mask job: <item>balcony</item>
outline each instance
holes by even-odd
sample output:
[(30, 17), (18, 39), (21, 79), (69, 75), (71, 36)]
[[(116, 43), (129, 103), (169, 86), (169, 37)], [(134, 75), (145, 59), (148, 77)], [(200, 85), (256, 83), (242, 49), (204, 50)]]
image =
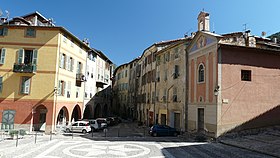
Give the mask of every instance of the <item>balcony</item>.
[(36, 72), (37, 66), (34, 64), (17, 64), (15, 63), (13, 68), (13, 72), (22, 73), (34, 73)]
[(76, 81), (78, 81), (82, 82), (86, 81), (86, 78), (84, 74), (82, 73), (77, 73), (76, 76)]

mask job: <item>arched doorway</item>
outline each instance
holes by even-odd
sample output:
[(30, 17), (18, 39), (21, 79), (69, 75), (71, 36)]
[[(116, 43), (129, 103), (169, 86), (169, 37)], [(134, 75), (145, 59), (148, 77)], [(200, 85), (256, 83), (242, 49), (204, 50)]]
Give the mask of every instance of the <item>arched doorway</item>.
[(35, 131), (45, 131), (46, 125), (46, 123), (47, 109), (44, 105), (40, 105), (38, 106), (33, 109), (32, 108), (33, 121), (33, 125), (32, 129)]
[(94, 118), (102, 117), (102, 113), (100, 104), (97, 104), (94, 110)]
[(76, 120), (81, 119), (81, 110), (79, 106), (80, 105), (76, 105), (74, 109), (73, 110), (71, 118), (71, 121), (78, 121)]
[(94, 117), (94, 111), (93, 113), (94, 109), (93, 111), (93, 105), (89, 104), (87, 104), (85, 109), (84, 112), (83, 118), (88, 119), (93, 119)]
[(105, 103), (103, 111), (103, 115), (104, 117), (108, 117), (108, 105), (106, 104)]
[(58, 114), (57, 119), (57, 125), (60, 126), (66, 126), (68, 124), (69, 120), (69, 115), (68, 111), (66, 107), (62, 107)]

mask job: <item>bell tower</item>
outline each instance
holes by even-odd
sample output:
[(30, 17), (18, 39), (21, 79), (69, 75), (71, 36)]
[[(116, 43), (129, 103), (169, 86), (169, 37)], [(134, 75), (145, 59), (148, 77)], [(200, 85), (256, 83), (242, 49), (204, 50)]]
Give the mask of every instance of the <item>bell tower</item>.
[(210, 18), (209, 13), (202, 11), (201, 11), (198, 16), (197, 21), (198, 19), (198, 31), (210, 31), (209, 20)]

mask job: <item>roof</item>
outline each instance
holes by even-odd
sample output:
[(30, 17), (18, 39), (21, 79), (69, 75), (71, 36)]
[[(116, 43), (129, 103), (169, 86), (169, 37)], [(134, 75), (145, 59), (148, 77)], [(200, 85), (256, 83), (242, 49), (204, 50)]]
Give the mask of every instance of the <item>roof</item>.
[(78, 41), (78, 43), (82, 45), (82, 46), (86, 48), (87, 51), (91, 49), (89, 46), (84, 43), (77, 37), (65, 28), (60, 26), (54, 26), (50, 27), (46, 26), (33, 26), (17, 25), (5, 25), (5, 27), (10, 28), (28, 28), (26, 27), (31, 28), (38, 28), (43, 29), (56, 30), (60, 31), (66, 34), (70, 37), (77, 41)]
[(107, 62), (109, 62), (111, 65), (113, 63), (103, 52), (94, 48), (90, 48), (98, 54), (96, 55), (98, 55)]

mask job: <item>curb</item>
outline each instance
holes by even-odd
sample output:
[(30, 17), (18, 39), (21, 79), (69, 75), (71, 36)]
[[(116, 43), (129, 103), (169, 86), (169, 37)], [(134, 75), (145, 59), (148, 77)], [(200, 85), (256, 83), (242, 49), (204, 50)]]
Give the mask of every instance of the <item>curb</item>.
[(219, 143), (230, 146), (239, 148), (247, 150), (254, 152), (255, 152), (271, 156), (275, 157), (280, 158), (280, 155), (277, 155), (262, 151), (258, 150), (245, 147), (232, 144), (225, 142), (221, 140), (220, 139)]

